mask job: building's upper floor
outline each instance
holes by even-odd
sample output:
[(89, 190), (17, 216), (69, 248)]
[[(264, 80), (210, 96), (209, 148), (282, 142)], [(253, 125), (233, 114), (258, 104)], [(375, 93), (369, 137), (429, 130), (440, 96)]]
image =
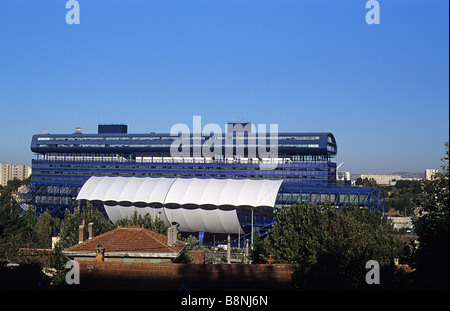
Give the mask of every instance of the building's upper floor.
[(280, 157), (302, 155), (323, 155), (327, 157), (334, 157), (337, 152), (337, 145), (333, 134), (328, 132), (312, 133), (298, 133), (254, 134), (246, 132), (238, 134), (234, 131), (228, 131), (219, 135), (212, 133), (204, 134), (174, 135), (170, 133), (157, 133), (135, 134), (127, 133), (127, 126), (107, 125), (99, 125), (98, 134), (83, 134), (78, 128), (75, 133), (67, 134), (37, 134), (32, 137), (31, 151), (39, 154), (56, 153), (76, 153), (107, 154), (111, 153), (122, 154), (141, 154), (145, 156), (154, 155), (169, 156), (173, 150), (187, 152), (182, 155), (188, 157), (198, 151), (203, 151), (203, 157), (206, 150), (212, 156), (222, 155), (226, 157), (239, 154), (243, 156), (253, 156), (263, 158), (262, 154), (275, 150)]

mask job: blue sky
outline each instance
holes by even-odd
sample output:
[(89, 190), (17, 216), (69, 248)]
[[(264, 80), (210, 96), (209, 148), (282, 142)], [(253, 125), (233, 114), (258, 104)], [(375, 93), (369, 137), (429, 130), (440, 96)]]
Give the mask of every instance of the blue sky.
[(216, 123), (222, 126), (228, 121), (251, 121), (256, 124), (278, 124), (280, 132), (333, 132), (338, 144), (337, 163), (345, 162), (341, 169), (356, 173), (385, 173), (399, 171), (423, 172), (427, 168), (439, 168), (444, 151), (444, 142), (449, 140), (449, 2), (445, 0), (380, 0), (380, 25), (367, 25), (365, 0), (322, 0), (318, 1), (280, 0), (135, 0), (131, 1), (80, 0), (80, 25), (66, 25), (66, 0), (0, 0), (0, 162), (23, 163), (30, 164), (33, 155), (29, 149), (32, 135), (44, 129), (51, 133), (73, 133), (76, 126), (86, 133), (96, 133), (98, 123), (126, 123), (130, 133), (167, 132), (174, 123), (185, 123), (192, 128), (192, 116), (200, 115), (204, 124)]

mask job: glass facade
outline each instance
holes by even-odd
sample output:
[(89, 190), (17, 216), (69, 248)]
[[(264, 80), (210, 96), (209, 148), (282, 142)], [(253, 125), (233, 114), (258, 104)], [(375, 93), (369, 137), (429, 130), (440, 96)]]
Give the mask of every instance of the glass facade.
[[(83, 184), (92, 176), (167, 177), (196, 178), (271, 179), (282, 179), (283, 183), (277, 199), (276, 210), (297, 202), (330, 202), (336, 205), (355, 204), (380, 209), (382, 205), (379, 194), (375, 188), (357, 188), (348, 186), (337, 186), (336, 181), (336, 164), (334, 160), (337, 152), (336, 142), (332, 133), (278, 133), (276, 156), (268, 157), (260, 150), (271, 146), (270, 138), (254, 140), (248, 137), (238, 137), (230, 135), (198, 137), (192, 135), (185, 137), (187, 145), (187, 153), (171, 157), (171, 147), (177, 137), (159, 133), (145, 134), (128, 134), (123, 130), (119, 133), (113, 133), (104, 127), (98, 134), (42, 134), (32, 136), (31, 150), (37, 155), (32, 161), (32, 174), (30, 187), (22, 195), (26, 203), (36, 209), (38, 214), (48, 209), (55, 216), (62, 217), (66, 208), (72, 209), (77, 203), (75, 199)], [(195, 156), (195, 148), (211, 147), (207, 155)], [(210, 139), (220, 142), (218, 148), (210, 145)], [(263, 165), (271, 165), (269, 170)], [(271, 222), (269, 218), (262, 223)]]

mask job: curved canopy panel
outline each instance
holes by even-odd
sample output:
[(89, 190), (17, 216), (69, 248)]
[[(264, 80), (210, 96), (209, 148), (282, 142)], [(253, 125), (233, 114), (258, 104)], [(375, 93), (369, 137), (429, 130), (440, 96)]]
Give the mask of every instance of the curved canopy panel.
[(249, 206), (253, 207), (264, 206), (273, 207), (275, 204), (276, 197), (283, 180), (215, 179), (200, 179), (194, 178), (190, 179), (176, 178), (148, 178), (126, 177), (92, 177), (83, 185), (76, 199), (123, 202), (129, 202), (134, 203), (138, 202), (183, 205), (195, 205), (200, 206), (204, 205), (223, 206)]
[(92, 201), (94, 200), (105, 201), (128, 202), (134, 203), (138, 202), (149, 203), (163, 203), (166, 196), (169, 190), (176, 178), (148, 178), (126, 177), (91, 177), (86, 182), (81, 189), (77, 197), (77, 201), (83, 199)]
[[(209, 179), (157, 178), (117, 177), (91, 177), (83, 186), (78, 195), (76, 200), (83, 200), (110, 202), (104, 207), (113, 223), (119, 219), (131, 216), (135, 209), (139, 213), (151, 212), (152, 218), (160, 217), (167, 225), (174, 221), (180, 224), (179, 230), (187, 232), (202, 231), (220, 233), (236, 233), (243, 232), (235, 208), (229, 209), (229, 207), (245, 206), (254, 207), (274, 207), (276, 199), (282, 180), (259, 180)], [(147, 207), (123, 206), (118, 202), (145, 203)], [(161, 207), (156, 208), (150, 205), (156, 203)], [(118, 203), (111, 205), (111, 201)]]
[(178, 178), (173, 184), (164, 202), (168, 204), (191, 205), (238, 206), (253, 206), (251, 207), (266, 206), (273, 207), (275, 204), (276, 196), (283, 180), (253, 180), (243, 179), (239, 180), (231, 179), (184, 179)]

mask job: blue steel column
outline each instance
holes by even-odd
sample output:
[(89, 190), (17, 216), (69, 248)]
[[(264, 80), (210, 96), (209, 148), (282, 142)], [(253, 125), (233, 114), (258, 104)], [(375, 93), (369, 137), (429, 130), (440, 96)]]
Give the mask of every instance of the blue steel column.
[(199, 231), (198, 236), (199, 241), (202, 245), (203, 243), (203, 241), (205, 232), (203, 231)]

